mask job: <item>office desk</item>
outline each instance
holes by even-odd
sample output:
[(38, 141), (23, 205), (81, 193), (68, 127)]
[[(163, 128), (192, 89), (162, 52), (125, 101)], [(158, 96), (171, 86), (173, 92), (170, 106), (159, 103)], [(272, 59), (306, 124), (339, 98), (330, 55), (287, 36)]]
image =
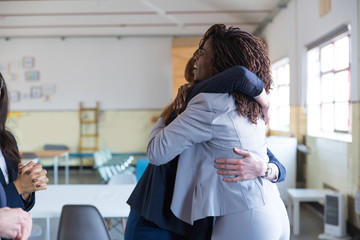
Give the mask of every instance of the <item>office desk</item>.
[(80, 185), (49, 185), (47, 190), (36, 192), (36, 202), (34, 207), (30, 212), (34, 218), (46, 218), (46, 222), (47, 228), (46, 232), (47, 236), (46, 239), (50, 240), (50, 218), (60, 218), (62, 207), (67, 204), (85, 204), (94, 205), (104, 217), (127, 217), (130, 211), (130, 207), (126, 203), (127, 200), (134, 188), (136, 184), (108, 185), (95, 184), (93, 185), (82, 184)]

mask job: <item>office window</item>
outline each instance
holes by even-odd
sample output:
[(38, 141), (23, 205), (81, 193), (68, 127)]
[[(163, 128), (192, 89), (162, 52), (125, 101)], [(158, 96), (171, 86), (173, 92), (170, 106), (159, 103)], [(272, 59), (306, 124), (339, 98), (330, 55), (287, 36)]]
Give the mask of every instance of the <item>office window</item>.
[(289, 131), (290, 119), (290, 75), (289, 58), (285, 58), (272, 64), (272, 75), (274, 83), (273, 88), (270, 94), (270, 99), (272, 106), (272, 113), (270, 121), (270, 129), (284, 131)]
[(350, 54), (349, 50), (350, 40), (350, 35), (345, 33), (309, 50), (307, 56), (307, 82), (308, 88), (307, 92), (308, 108), (308, 133), (314, 135), (332, 133), (351, 133), (351, 105), (350, 98), (351, 86), (350, 63)]

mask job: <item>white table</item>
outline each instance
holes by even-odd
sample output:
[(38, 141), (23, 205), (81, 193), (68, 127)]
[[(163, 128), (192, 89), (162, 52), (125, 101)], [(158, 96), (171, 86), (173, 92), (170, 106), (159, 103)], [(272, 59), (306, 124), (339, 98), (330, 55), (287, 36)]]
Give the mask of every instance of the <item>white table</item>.
[(50, 240), (50, 218), (60, 218), (62, 207), (67, 204), (85, 204), (94, 205), (99, 210), (103, 217), (127, 217), (130, 211), (130, 207), (126, 202), (136, 184), (106, 185), (97, 184), (92, 185), (82, 184), (80, 185), (49, 185), (47, 190), (36, 192), (36, 202), (34, 207), (30, 212), (34, 218), (46, 218), (47, 231), (47, 235), (46, 239)]
[(297, 236), (300, 232), (300, 203), (303, 202), (311, 202), (322, 201), (325, 199), (325, 195), (327, 191), (328, 190), (320, 189), (301, 189), (291, 188), (287, 190), (288, 196), (288, 212), (289, 218), (293, 226), (293, 234)]

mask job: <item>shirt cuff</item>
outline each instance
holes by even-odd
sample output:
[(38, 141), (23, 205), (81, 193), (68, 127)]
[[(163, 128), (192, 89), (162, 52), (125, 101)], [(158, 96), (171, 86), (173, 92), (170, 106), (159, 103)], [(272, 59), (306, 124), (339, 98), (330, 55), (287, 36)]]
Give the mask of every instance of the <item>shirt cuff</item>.
[(22, 193), (21, 196), (21, 197), (23, 201), (25, 201), (30, 202), (32, 199), (33, 193), (30, 193), (29, 198), (28, 200), (25, 199), (23, 195)]
[(268, 164), (272, 169), (274, 173), (275, 171), (275, 179), (271, 180), (271, 182), (275, 182), (273, 183), (277, 182), (277, 181), (279, 177), (279, 171), (277, 165), (273, 163), (268, 163)]
[(262, 93), (263, 93), (264, 89), (263, 89), (260, 94), (256, 95), (258, 96), (253, 97), (254, 99), (259, 98)]

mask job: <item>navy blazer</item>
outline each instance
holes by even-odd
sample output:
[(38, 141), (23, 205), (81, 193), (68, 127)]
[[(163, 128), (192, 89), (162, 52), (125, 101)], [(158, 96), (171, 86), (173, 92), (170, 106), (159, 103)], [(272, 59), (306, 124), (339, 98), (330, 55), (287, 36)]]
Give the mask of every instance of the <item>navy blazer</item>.
[(0, 185), (0, 208), (6, 207), (6, 195), (3, 187), (1, 183)]
[[(21, 208), (26, 211), (27, 211), (31, 210), (35, 203), (35, 193), (31, 193), (31, 199), (28, 201), (24, 200), (20, 194), (18, 192), (13, 182), (17, 179), (18, 175), (18, 166), (9, 159), (5, 158), (5, 160), (8, 172), (9, 178), (9, 184), (6, 184), (6, 182), (3, 174), (1, 170), (0, 171), (0, 181), (5, 191), (7, 202), (6, 206), (10, 207), (11, 208)], [(11, 137), (13, 137), (12, 134)]]

